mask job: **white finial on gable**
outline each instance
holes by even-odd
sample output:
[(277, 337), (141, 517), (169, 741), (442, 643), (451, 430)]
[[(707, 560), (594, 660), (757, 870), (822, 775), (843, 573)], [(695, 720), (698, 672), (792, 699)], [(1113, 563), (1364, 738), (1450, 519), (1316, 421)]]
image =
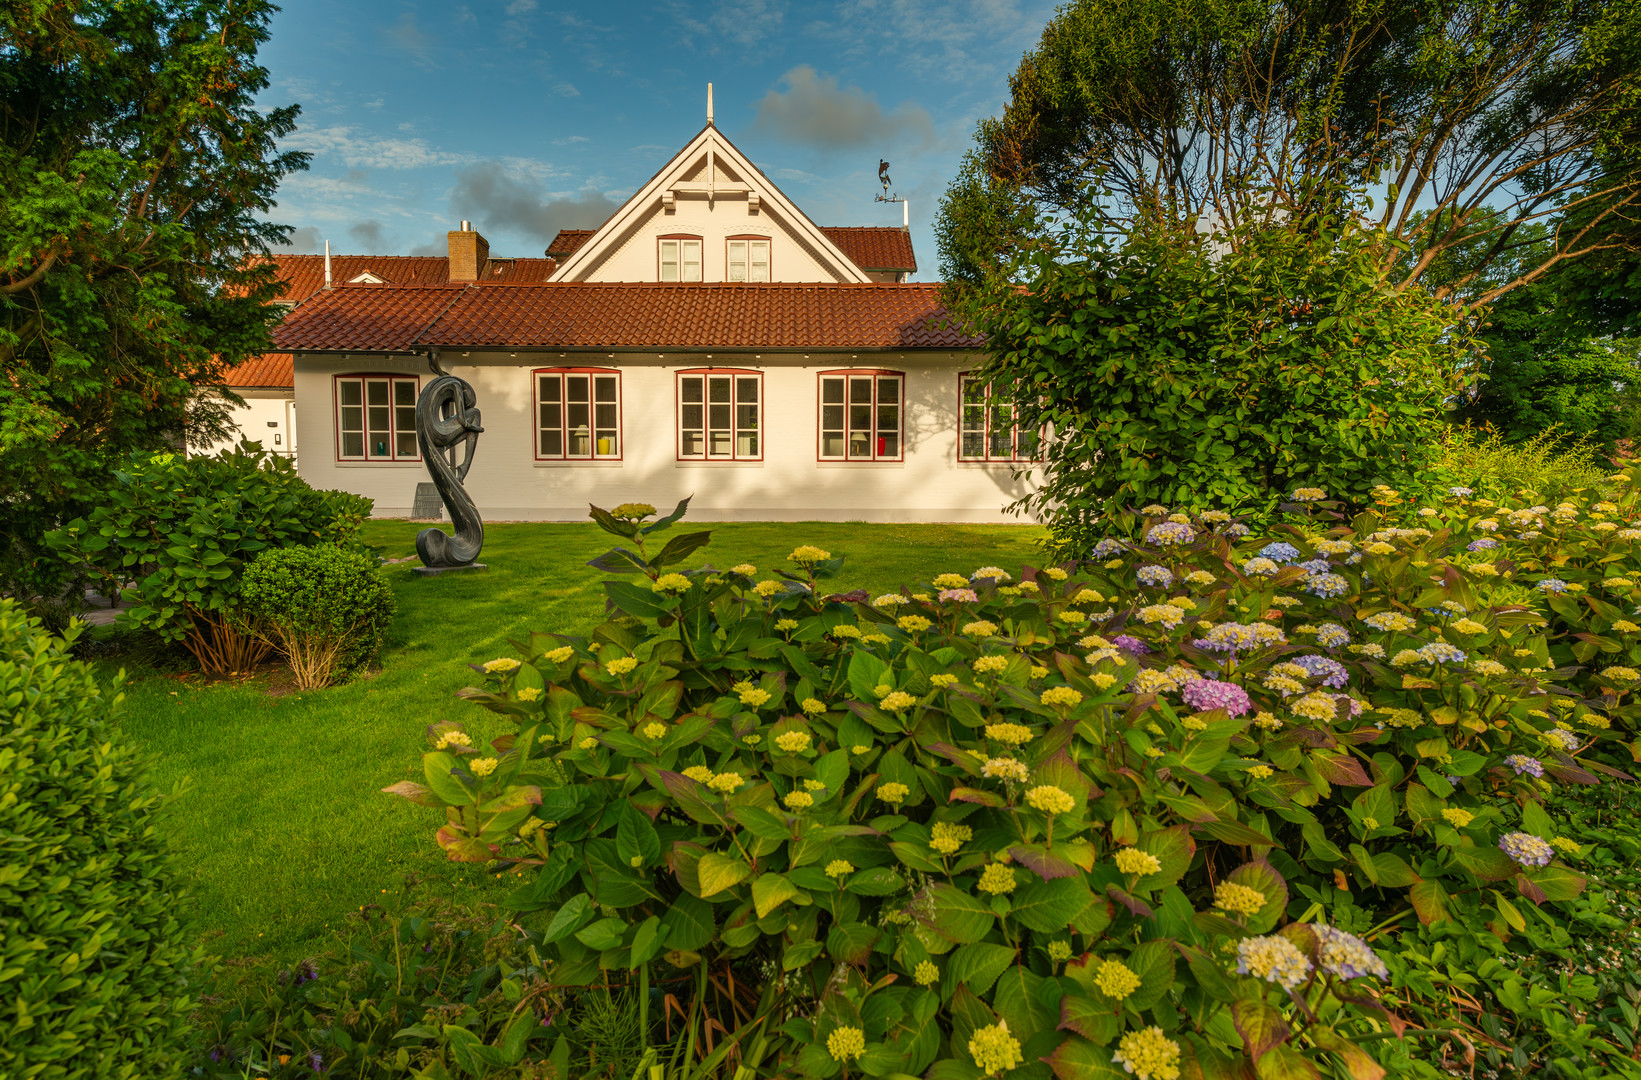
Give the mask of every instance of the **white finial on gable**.
[(707, 89), (707, 113), (706, 117), (708, 125), (713, 123), (713, 94), (712, 83), (709, 82)]

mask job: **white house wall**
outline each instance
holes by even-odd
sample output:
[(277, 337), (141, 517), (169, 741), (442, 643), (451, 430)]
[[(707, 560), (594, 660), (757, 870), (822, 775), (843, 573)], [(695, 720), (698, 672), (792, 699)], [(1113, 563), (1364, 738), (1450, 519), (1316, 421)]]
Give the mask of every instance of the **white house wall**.
[(229, 418), (236, 432), (228, 439), (214, 444), (202, 452), (209, 455), (219, 454), (238, 445), (242, 438), (261, 443), (263, 448), (285, 457), (294, 456), (296, 451), (294, 440), (294, 396), (290, 390), (261, 390), (240, 388), (235, 391), (245, 402), (244, 406), (233, 406)]
[[(1007, 464), (957, 462), (959, 371), (980, 364), (955, 354), (755, 354), (554, 352), (444, 354), (444, 367), (473, 384), (484, 427), (466, 486), (487, 520), (585, 521), (589, 501), (606, 507), (633, 500), (665, 506), (692, 495), (691, 517), (698, 520), (813, 520), (1002, 522), (1022, 520), (1003, 511), (1027, 489)], [(316, 487), (351, 491), (373, 499), (375, 517), (408, 517), (417, 484), (429, 479), (423, 463), (338, 461), (333, 388), (336, 374), (418, 374), (424, 387), (432, 376), (421, 358), (298, 353), (295, 362), (300, 474)], [(622, 372), (622, 461), (536, 462), (533, 369), (544, 367), (600, 367)], [(678, 462), (675, 372), (700, 367), (756, 369), (764, 372), (764, 460), (756, 462)], [(818, 372), (846, 368), (893, 369), (907, 376), (904, 462), (818, 462)]]

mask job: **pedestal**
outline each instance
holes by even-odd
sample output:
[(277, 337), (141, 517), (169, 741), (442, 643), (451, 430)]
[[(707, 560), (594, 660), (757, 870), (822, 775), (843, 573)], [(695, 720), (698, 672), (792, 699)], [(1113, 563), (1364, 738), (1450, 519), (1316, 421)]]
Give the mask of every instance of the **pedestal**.
[(459, 573), (471, 571), (487, 571), (487, 564), (479, 563), (473, 563), (458, 566), (440, 567), (432, 567), (420, 566), (412, 568), (415, 573), (421, 576), (430, 577), (446, 574)]

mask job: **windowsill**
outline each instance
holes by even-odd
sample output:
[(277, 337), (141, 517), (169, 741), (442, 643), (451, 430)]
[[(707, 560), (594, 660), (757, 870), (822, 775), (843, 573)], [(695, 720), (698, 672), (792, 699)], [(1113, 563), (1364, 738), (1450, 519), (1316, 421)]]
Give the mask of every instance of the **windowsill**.
[(846, 469), (869, 468), (878, 468), (901, 469), (905, 466), (905, 460), (887, 460), (883, 461), (861, 460), (821, 460), (816, 462), (817, 468), (842, 468)]
[(599, 459), (572, 459), (570, 460), (537, 460), (532, 463), (536, 468), (581, 468), (585, 467), (602, 468), (621, 468), (625, 464), (623, 460)]
[(1004, 469), (1035, 468), (1041, 465), (1041, 461), (1000, 461), (960, 460), (955, 463), (961, 468), (994, 469)]
[(356, 460), (350, 459), (335, 462), (336, 466), (342, 468), (405, 468), (420, 469), (424, 468), (424, 463), (419, 460), (412, 461), (366, 460)]
[(762, 459), (711, 459), (705, 460), (689, 459), (675, 461), (675, 467), (682, 469), (699, 468), (763, 468), (765, 463)]

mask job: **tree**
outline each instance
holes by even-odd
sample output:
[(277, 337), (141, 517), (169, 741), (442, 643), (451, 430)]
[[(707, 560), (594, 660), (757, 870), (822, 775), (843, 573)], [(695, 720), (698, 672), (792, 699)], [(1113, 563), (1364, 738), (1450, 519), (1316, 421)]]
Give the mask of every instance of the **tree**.
[(64, 576), (42, 553), (40, 535), (93, 503), (114, 464), (132, 451), (179, 444), (193, 427), (220, 426), (226, 414), (222, 373), (241, 359), (267, 349), (277, 284), (264, 253), (288, 231), (266, 220), (280, 177), (306, 166), (306, 154), (278, 151), (275, 141), (295, 128), (296, 106), (259, 111), (253, 101), (269, 80), (254, 60), (275, 7), (264, 0), (37, 0), (0, 6), (0, 385), (0, 591), (57, 596)]
[[(1641, 243), (1641, 5), (1609, 0), (1077, 0), (1061, 9), (1010, 79), (1011, 97), (1001, 117), (980, 122), (976, 147), (948, 192), (937, 227), (946, 277), (963, 287), (1000, 272), (1010, 249), (1042, 241), (1038, 212), (1076, 213), (1120, 230), (1140, 216), (1221, 230), (1252, 221), (1296, 221), (1345, 208), (1365, 210), (1390, 241), (1380, 256), (1405, 289), (1454, 247), (1478, 248), (1477, 273), (1530, 245), (1542, 246), (1540, 258), (1480, 290), (1460, 276), (1431, 290), (1485, 303), (1571, 259)], [(1549, 244), (1532, 230), (1545, 225)]]
[(1082, 556), (1102, 521), (1118, 508), (1160, 503), (1171, 508), (1267, 512), (1302, 487), (1319, 487), (1347, 503), (1366, 504), (1373, 485), (1424, 483), (1451, 403), (1476, 363), (1469, 337), (1453, 324), (1450, 306), (1420, 290), (1398, 290), (1383, 271), (1385, 236), (1348, 215), (1242, 226), (1210, 238), (1188, 228), (1150, 223), (1113, 240), (1091, 216), (1060, 231), (1060, 242), (1028, 248), (965, 309), (988, 339), (993, 356), (987, 372), (1017, 399), (1023, 428), (1046, 427), (1042, 485), (1020, 504), (1049, 521), (1058, 549)]

